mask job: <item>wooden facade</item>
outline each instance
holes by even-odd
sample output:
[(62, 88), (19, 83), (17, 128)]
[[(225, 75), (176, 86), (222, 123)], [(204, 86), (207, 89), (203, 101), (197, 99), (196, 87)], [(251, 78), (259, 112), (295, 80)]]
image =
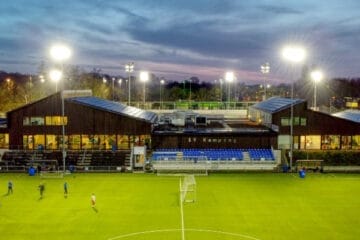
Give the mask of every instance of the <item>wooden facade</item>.
[[(331, 149), (356, 150), (360, 150), (360, 123), (346, 119), (337, 117), (324, 113), (308, 109), (306, 101), (293, 100), (297, 101), (293, 106), (293, 134), (294, 149), (321, 149), (326, 150)], [(289, 141), (291, 133), (291, 105), (285, 106), (280, 106), (278, 111), (275, 107), (272, 111), (266, 108), (266, 103), (259, 103), (259, 107), (255, 105), (250, 108), (250, 114), (253, 121), (259, 122), (277, 132), (278, 136), (278, 147), (280, 148), (289, 149), (290, 143)], [(266, 101), (276, 101), (276, 99), (270, 99)]]
[[(83, 105), (66, 98), (64, 99), (65, 133), (65, 141), (69, 141), (71, 136), (80, 136), (80, 149), (85, 145), (81, 142), (85, 135), (87, 140), (89, 137), (100, 136), (107, 139), (111, 138), (115, 145), (118, 140), (118, 136), (126, 136), (129, 141), (128, 148), (140, 138), (150, 138), (152, 122), (143, 119), (135, 118), (129, 115), (113, 112), (87, 105)], [(44, 136), (45, 142), (43, 147), (48, 150), (49, 145), (47, 136), (56, 136), (56, 139), (62, 138), (62, 127), (61, 123), (62, 115), (62, 106), (61, 93), (59, 92), (48, 97), (14, 110), (7, 113), (10, 149), (22, 149), (26, 148), (26, 136), (33, 136), (31, 141), (36, 136)], [(48, 121), (54, 118), (57, 122), (49, 125)], [(51, 150), (59, 149), (58, 145), (55, 149), (52, 145)], [(112, 147), (107, 144), (108, 149)], [(36, 149), (38, 145), (32, 147)], [(142, 143), (146, 140), (141, 139)]]
[(190, 133), (153, 133), (152, 138), (152, 145), (154, 149), (163, 148), (198, 148), (203, 149), (210, 148), (208, 149), (225, 148), (247, 149), (249, 148), (277, 148), (277, 134), (274, 132), (266, 132), (258, 133), (254, 132), (250, 133), (220, 133), (214, 131), (214, 132), (205, 134), (200, 132), (194, 133), (188, 134)]

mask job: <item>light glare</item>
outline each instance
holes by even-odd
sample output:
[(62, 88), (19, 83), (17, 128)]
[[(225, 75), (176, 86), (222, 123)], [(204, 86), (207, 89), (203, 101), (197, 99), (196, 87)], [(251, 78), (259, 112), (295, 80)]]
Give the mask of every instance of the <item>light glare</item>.
[(63, 61), (69, 59), (71, 56), (71, 52), (70, 48), (65, 45), (59, 44), (60, 45), (55, 45), (51, 47), (50, 52), (51, 58), (56, 61)]
[(296, 63), (302, 62), (306, 57), (306, 52), (304, 48), (297, 46), (285, 46), (282, 51), (282, 56), (287, 60)]
[(316, 83), (322, 80), (323, 78), (323, 74), (320, 70), (316, 70), (311, 72), (311, 76), (312, 80)]
[(58, 82), (62, 77), (62, 72), (60, 70), (54, 69), (55, 70), (51, 70), (49, 74), (50, 79), (55, 82)]

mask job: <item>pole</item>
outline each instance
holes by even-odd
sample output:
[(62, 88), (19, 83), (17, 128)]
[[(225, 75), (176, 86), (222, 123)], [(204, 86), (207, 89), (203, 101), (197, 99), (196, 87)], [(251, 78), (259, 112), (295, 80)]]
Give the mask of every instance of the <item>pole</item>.
[(114, 101), (114, 84), (115, 78), (112, 78), (112, 101)]
[(162, 109), (162, 83), (160, 80), (160, 109)]
[(144, 80), (143, 91), (143, 106), (145, 110), (145, 101), (146, 94), (145, 90), (146, 92), (145, 87), (145, 82)]
[(227, 100), (228, 103), (227, 106), (228, 104), (227, 109), (230, 109), (230, 82), (228, 82), (228, 97), (227, 95), (228, 99)]
[(291, 89), (291, 99), (290, 120), (290, 171), (292, 171), (293, 159), (293, 114), (294, 108), (293, 110), (294, 90), (294, 82), (292, 82)]
[(131, 96), (130, 92), (131, 94), (130, 80), (130, 70), (128, 73), (128, 106), (130, 106), (131, 102), (131, 97), (129, 96)]
[(64, 174), (66, 170), (66, 165), (65, 163), (66, 159), (65, 142), (65, 112), (64, 95), (64, 88), (62, 92), (61, 91), (61, 96), (62, 114), (62, 150), (63, 166)]
[(189, 85), (190, 83), (189, 92), (189, 100), (191, 103), (191, 79), (189, 79)]
[(314, 81), (314, 105), (313, 110), (316, 111), (317, 99), (317, 95), (316, 97), (317, 90), (316, 81)]

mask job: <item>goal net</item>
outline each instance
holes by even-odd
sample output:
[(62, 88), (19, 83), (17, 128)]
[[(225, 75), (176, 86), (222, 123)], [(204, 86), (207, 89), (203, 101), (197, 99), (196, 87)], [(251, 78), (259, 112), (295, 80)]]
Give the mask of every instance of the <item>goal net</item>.
[(195, 176), (193, 175), (186, 175), (182, 178), (180, 178), (180, 199), (182, 203), (189, 202), (195, 202), (196, 200), (196, 185)]
[(41, 171), (40, 173), (40, 177), (43, 178), (63, 178), (64, 173), (62, 172), (64, 171), (55, 170), (57, 171)]
[(171, 176), (182, 176), (187, 175), (204, 176), (208, 175), (208, 170), (210, 165), (206, 158), (207, 157), (200, 156), (202, 157), (197, 156), (195, 157), (184, 157), (180, 160), (164, 161), (155, 160), (157, 161), (152, 161), (152, 165), (158, 176), (166, 175)]
[(36, 167), (37, 170), (41, 178), (63, 178), (63, 171), (59, 170), (58, 161), (56, 160), (38, 160), (36, 161), (32, 161), (33, 166)]
[(316, 172), (318, 171), (323, 172), (323, 160), (313, 159), (308, 159), (306, 160), (297, 160), (296, 163), (296, 171), (303, 169), (312, 171)]

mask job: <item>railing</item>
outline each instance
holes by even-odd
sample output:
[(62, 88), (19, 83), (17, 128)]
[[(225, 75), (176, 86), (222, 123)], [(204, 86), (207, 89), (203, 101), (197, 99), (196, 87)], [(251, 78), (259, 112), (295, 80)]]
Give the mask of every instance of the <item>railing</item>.
[(150, 110), (217, 110), (221, 109), (226, 110), (226, 109), (235, 110), (239, 110), (248, 109), (252, 105), (256, 104), (258, 102), (206, 102), (184, 101), (177, 101), (173, 102), (146, 102), (145, 104), (142, 102), (131, 102), (131, 106), (143, 109)]
[[(74, 171), (75, 172), (119, 172), (123, 172), (127, 170), (124, 166), (75, 166)], [(29, 166), (21, 165), (22, 166), (6, 165), (2, 165), (4, 166), (0, 166), (0, 172), (11, 172), (15, 173), (18, 172), (27, 173), (29, 169)]]

